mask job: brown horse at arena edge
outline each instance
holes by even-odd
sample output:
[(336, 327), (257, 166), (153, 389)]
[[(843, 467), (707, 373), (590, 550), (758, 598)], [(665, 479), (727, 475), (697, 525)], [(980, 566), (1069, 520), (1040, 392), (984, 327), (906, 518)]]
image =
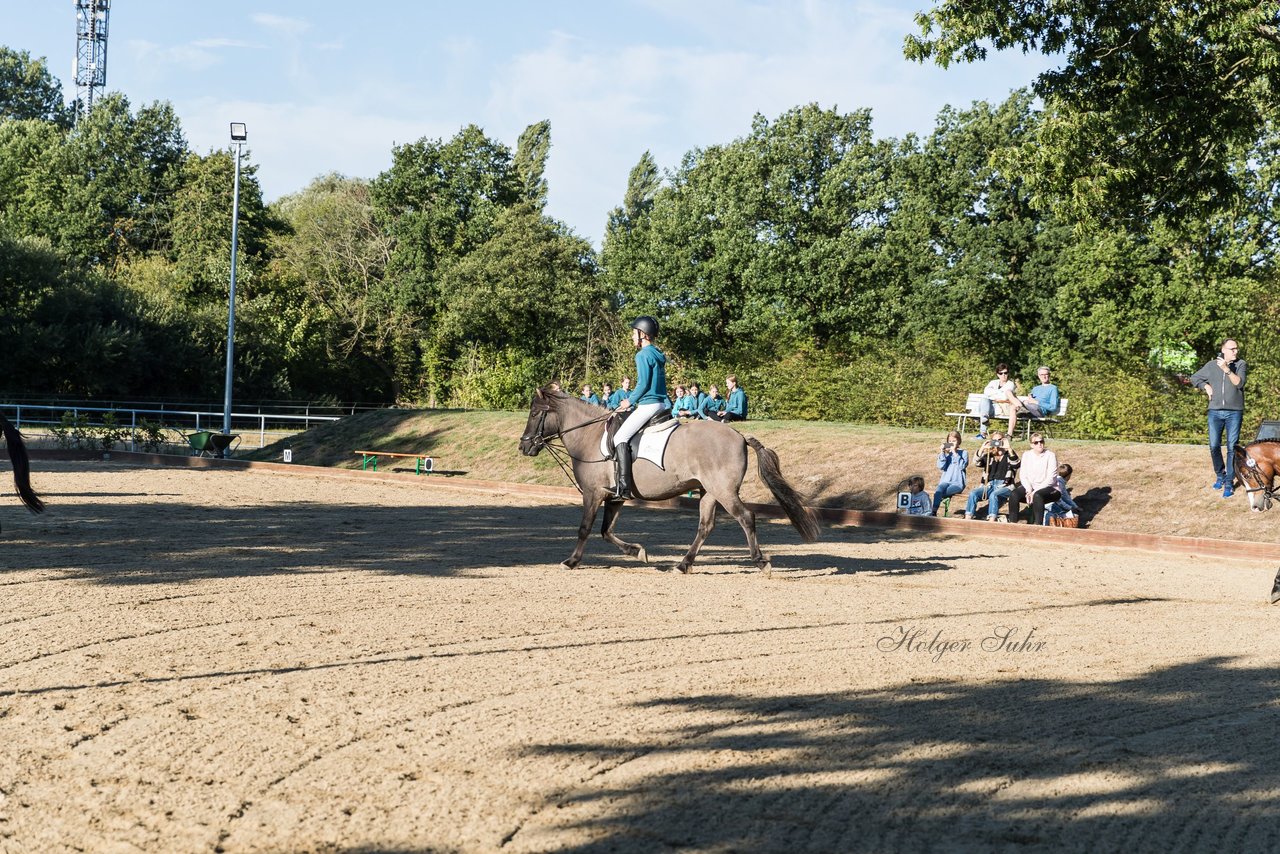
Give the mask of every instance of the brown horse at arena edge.
[(1263, 439), (1244, 445), (1237, 445), (1234, 450), (1234, 464), (1236, 475), (1246, 489), (1251, 509), (1258, 511), (1270, 509), (1275, 495), (1274, 479), (1280, 471), (1280, 439)]
[(4, 416), (0, 414), (0, 430), (3, 434), (10, 459), (12, 463), (15, 485), (19, 496), (25, 506), (34, 513), (40, 513), (44, 508), (44, 503), (33, 490), (30, 484), (30, 463), (25, 444), (19, 432)]
[[(748, 446), (756, 451), (759, 474), (805, 542), (814, 542), (818, 535), (817, 519), (782, 475), (776, 453), (751, 437), (746, 437), (722, 422), (701, 421), (674, 427), (665, 449), (662, 468), (643, 457), (635, 460), (633, 474), (635, 494), (646, 500), (663, 500), (701, 487), (698, 530), (688, 551), (675, 568), (688, 573), (702, 545), (714, 526), (717, 505), (723, 507), (742, 527), (754, 562), (767, 576), (772, 564), (759, 548), (753, 512), (741, 501), (740, 490), (747, 470)], [(620, 540), (612, 531), (624, 502), (610, 500), (614, 465), (601, 454), (601, 442), (610, 414), (597, 406), (582, 401), (550, 385), (535, 391), (526, 428), (518, 446), (525, 456), (535, 456), (546, 447), (552, 455), (565, 454), (572, 460), (572, 475), (583, 496), (583, 511), (575, 552), (561, 565), (571, 570), (581, 561), (598, 510), (605, 506), (600, 535), (628, 555), (649, 561), (644, 546)]]

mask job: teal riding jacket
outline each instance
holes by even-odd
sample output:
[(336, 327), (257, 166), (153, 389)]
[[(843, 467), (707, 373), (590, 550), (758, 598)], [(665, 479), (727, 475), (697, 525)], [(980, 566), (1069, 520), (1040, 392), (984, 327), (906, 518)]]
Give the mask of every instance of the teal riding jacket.
[(666, 356), (652, 344), (648, 344), (637, 352), (635, 359), (637, 376), (635, 385), (631, 392), (630, 401), (636, 406), (651, 403), (660, 403), (668, 399), (665, 371)]

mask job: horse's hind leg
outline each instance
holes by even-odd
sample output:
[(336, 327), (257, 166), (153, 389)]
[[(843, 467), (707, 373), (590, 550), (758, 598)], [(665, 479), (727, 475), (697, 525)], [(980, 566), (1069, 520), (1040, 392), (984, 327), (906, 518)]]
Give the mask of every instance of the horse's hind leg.
[(610, 501), (605, 503), (605, 507), (601, 530), (601, 536), (607, 541), (618, 547), (627, 555), (637, 557), (643, 562), (648, 563), (647, 551), (642, 545), (623, 541), (612, 532), (624, 502), (618, 501)]
[(601, 502), (587, 495), (584, 495), (583, 513), (578, 532), (578, 539), (576, 547), (572, 555), (560, 565), (566, 569), (574, 569), (580, 562), (585, 550), (585, 546), (590, 533)]
[(676, 567), (682, 573), (689, 573), (693, 563), (707, 537), (713, 529), (715, 523), (717, 500), (709, 493), (704, 492), (699, 505), (699, 522), (696, 535), (687, 553)]
[(738, 521), (744, 532), (751, 554), (752, 559), (768, 578), (772, 568), (770, 559), (763, 554), (760, 548), (756, 532), (754, 514), (741, 500), (736, 492), (720, 502), (731, 515)]

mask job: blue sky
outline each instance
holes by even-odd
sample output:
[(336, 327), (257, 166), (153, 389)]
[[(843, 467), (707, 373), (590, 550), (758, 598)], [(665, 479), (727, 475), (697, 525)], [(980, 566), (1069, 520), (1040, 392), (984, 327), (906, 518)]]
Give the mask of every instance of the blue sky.
[[(870, 107), (878, 137), (929, 132), (941, 107), (1002, 98), (1047, 66), (1043, 57), (1001, 53), (981, 64), (944, 69), (905, 62), (900, 45), (927, 0), (730, 2), (726, 0), (644, 0), (445, 3), (397, 0), (191, 3), (172, 0), (114, 0), (110, 20), (107, 89), (124, 92), (135, 106), (160, 99), (174, 104), (192, 148), (201, 152), (226, 145), (229, 121), (247, 122), (252, 157), (268, 200), (295, 191), (329, 170), (370, 179), (389, 166), (392, 146), (423, 138), (449, 137), (471, 122), (512, 148), (527, 124), (550, 118), (553, 146), (548, 160), (549, 212), (598, 246), (608, 211), (620, 203), (630, 169), (648, 149), (662, 168), (673, 168), (690, 149), (731, 141), (746, 134), (755, 112), (773, 118), (793, 106), (811, 102), (845, 111)], [(73, 0), (0, 0), (0, 43), (45, 58), (71, 98), (75, 32)]]

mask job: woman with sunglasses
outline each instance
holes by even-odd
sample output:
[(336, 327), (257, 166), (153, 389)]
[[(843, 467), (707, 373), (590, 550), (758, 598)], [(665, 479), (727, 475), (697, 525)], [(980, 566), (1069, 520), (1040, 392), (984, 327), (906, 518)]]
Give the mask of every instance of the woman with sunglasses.
[(1030, 500), (1031, 506), (1030, 524), (1041, 525), (1046, 505), (1056, 500), (1059, 494), (1054, 487), (1058, 473), (1058, 461), (1055, 453), (1047, 448), (1044, 436), (1037, 432), (1031, 434), (1031, 449), (1022, 455), (1019, 476), (1019, 484), (1009, 496), (1009, 511), (1008, 518), (1012, 521), (1018, 521), (1021, 504)]
[(999, 414), (1008, 416), (1008, 435), (1012, 436), (1016, 423), (1018, 403), (1015, 384), (1010, 378), (1010, 371), (1006, 364), (1002, 363), (996, 366), (996, 378), (989, 382), (983, 392), (986, 402), (986, 411), (980, 416), (980, 431), (976, 438), (980, 440), (986, 440), (988, 422), (991, 416), (996, 413), (996, 406), (1001, 405), (1006, 409)]

